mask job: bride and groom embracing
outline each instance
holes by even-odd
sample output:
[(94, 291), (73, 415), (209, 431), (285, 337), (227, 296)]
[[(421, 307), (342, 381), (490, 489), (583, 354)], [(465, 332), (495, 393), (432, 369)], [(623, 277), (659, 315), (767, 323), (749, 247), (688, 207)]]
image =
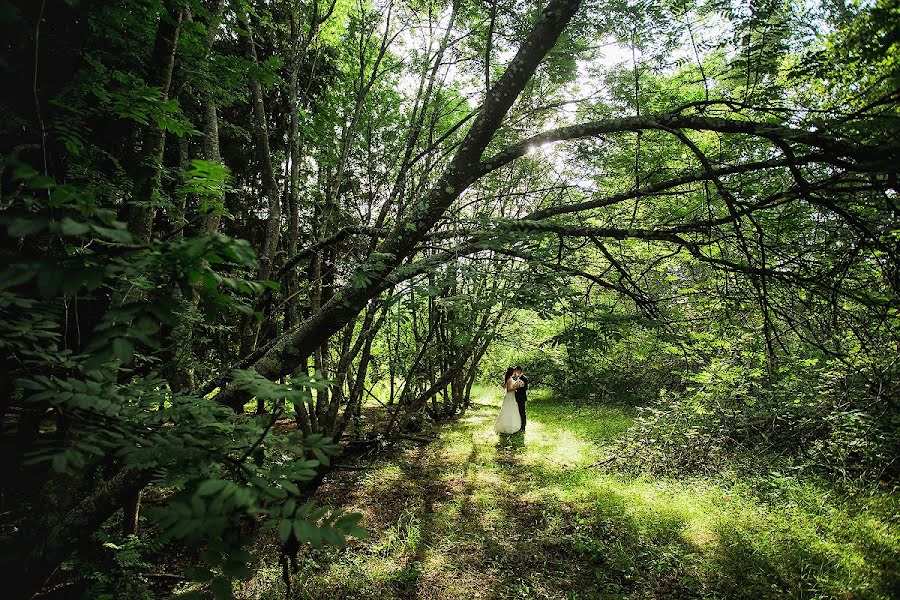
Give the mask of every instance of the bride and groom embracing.
[(524, 374), (522, 366), (515, 366), (507, 369), (504, 378), (504, 386), (506, 391), (500, 412), (493, 427), (497, 433), (512, 434), (521, 430), (524, 434), (526, 423), (526, 411), (525, 407), (527, 399), (528, 378)]

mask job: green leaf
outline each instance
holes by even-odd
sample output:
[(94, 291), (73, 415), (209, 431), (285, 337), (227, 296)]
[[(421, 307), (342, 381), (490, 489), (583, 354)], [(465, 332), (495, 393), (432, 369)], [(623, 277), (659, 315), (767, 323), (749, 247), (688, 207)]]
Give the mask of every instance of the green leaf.
[(218, 577), (212, 581), (210, 588), (216, 600), (229, 600), (233, 598), (232, 585), (229, 579), (222, 577)]
[(328, 466), (330, 463), (329, 457), (323, 452), (321, 448), (315, 447), (311, 449), (313, 453), (321, 464)]
[(342, 531), (344, 533), (360, 539), (365, 539), (369, 537), (369, 532), (358, 525), (364, 515), (357, 513), (349, 513), (338, 518), (334, 523), (335, 527)]
[(224, 489), (228, 483), (227, 481), (218, 479), (212, 479), (203, 482), (197, 489), (196, 493), (200, 496), (209, 496), (217, 493)]
[(74, 236), (78, 236), (82, 235), (90, 230), (90, 226), (85, 223), (76, 221), (68, 217), (64, 217), (60, 223), (60, 230), (63, 235)]
[(113, 228), (96, 225), (91, 225), (91, 227), (95, 232), (108, 239), (118, 242), (128, 244), (133, 243), (133, 238), (128, 232), (123, 229)]
[(85, 371), (90, 372), (100, 368), (110, 360), (112, 356), (112, 349), (107, 345), (92, 352), (84, 362), (83, 366)]
[(283, 514), (288, 515), (292, 515), (296, 509), (296, 501), (292, 498), (286, 501), (284, 505)]
[(324, 538), (324, 541), (333, 546), (341, 548), (346, 546), (346, 538), (338, 531), (330, 527), (324, 527), (320, 530)]
[(19, 238), (29, 236), (41, 231), (45, 228), (47, 223), (46, 219), (37, 217), (19, 217), (11, 220), (10, 224), (8, 225), (7, 230), (9, 236)]
[(126, 338), (120, 338), (115, 338), (112, 343), (112, 352), (123, 364), (127, 364), (131, 362), (134, 352), (134, 347), (131, 341)]
[(289, 492), (299, 496), (300, 494), (300, 490), (298, 486), (292, 482), (287, 480), (280, 482), (281, 487), (282, 487)]
[(55, 472), (59, 473), (63, 473), (66, 469), (66, 453), (62, 452), (54, 455), (52, 461), (52, 466)]
[(296, 519), (293, 524), (293, 531), (298, 540), (302, 542), (306, 542), (316, 548), (320, 547), (323, 542), (322, 534), (319, 528), (312, 524), (301, 519)]
[(282, 543), (286, 543), (290, 536), (292, 528), (292, 521), (289, 519), (281, 519), (278, 525), (278, 531), (279, 537)]

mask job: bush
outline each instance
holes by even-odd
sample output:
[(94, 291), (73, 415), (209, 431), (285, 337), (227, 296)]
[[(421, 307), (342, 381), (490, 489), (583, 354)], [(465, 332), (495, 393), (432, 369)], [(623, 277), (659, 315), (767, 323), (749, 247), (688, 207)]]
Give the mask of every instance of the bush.
[[(815, 470), (834, 479), (891, 479), (896, 477), (900, 446), (896, 433), (900, 420), (896, 407), (897, 391), (893, 366), (878, 358), (860, 359), (854, 365), (812, 357), (784, 362), (771, 378), (762, 370), (759, 358), (747, 353), (737, 353), (728, 357), (712, 359), (702, 370), (686, 375), (683, 388), (677, 391), (662, 390), (654, 402), (642, 408), (620, 451), (632, 457), (628, 464), (660, 474), (673, 475), (722, 469), (737, 454), (768, 454), (789, 458), (801, 467)], [(876, 381), (872, 379), (873, 373), (880, 373)]]

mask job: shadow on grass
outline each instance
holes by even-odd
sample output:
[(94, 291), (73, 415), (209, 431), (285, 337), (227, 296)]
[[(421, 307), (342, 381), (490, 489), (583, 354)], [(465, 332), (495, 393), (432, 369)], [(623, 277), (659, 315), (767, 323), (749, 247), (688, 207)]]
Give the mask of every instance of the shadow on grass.
[[(755, 598), (891, 598), (897, 591), (896, 552), (883, 535), (863, 536), (864, 529), (847, 530), (843, 541), (830, 529), (830, 540), (815, 535), (816, 527), (796, 528), (796, 522), (779, 514), (779, 508), (722, 500), (721, 488), (693, 489), (690, 482), (615, 478), (584, 467), (591, 454), (584, 445), (610, 441), (629, 419), (621, 410), (594, 406), (594, 412), (547, 402), (529, 406), (529, 432), (497, 437), (489, 428), (495, 407), (477, 407), (430, 447), (411, 449), (379, 465), (372, 472), (327, 490), (323, 503), (339, 504), (364, 513), (372, 539), (354, 543), (347, 551), (309, 551), (298, 579), (299, 598)], [(843, 542), (853, 549), (834, 548)]]
[(498, 434), (498, 440), (496, 446), (497, 450), (505, 450), (515, 452), (524, 449), (525, 445), (525, 436), (524, 432), (520, 431), (513, 434)]

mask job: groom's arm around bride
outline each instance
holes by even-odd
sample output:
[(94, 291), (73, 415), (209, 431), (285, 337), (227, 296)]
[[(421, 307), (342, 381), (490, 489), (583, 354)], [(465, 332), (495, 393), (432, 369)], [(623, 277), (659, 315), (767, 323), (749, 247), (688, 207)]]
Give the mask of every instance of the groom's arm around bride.
[(524, 433), (526, 425), (526, 406), (527, 398), (528, 380), (523, 371), (522, 367), (516, 367), (519, 381), (522, 383), (521, 387), (515, 390), (515, 397), (519, 410), (521, 421), (521, 429)]

